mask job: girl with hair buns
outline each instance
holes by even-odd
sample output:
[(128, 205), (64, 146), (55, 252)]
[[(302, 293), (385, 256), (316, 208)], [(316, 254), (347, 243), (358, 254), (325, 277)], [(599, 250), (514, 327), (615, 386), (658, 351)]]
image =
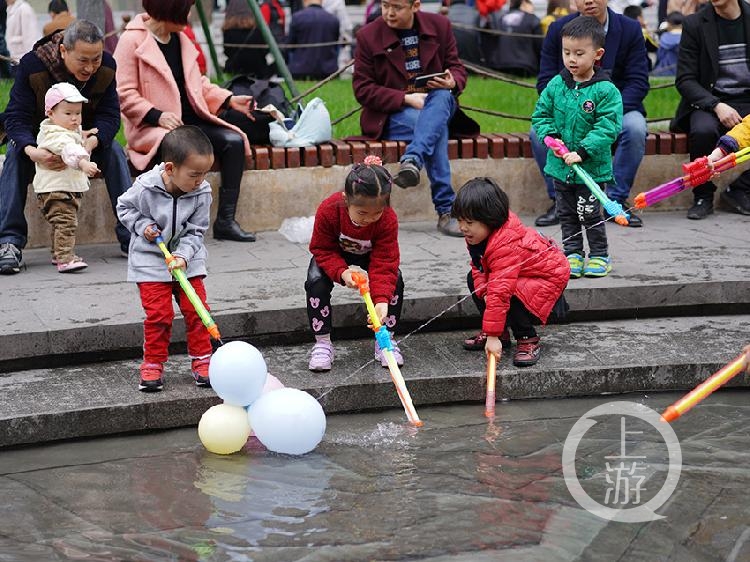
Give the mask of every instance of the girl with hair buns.
[[(305, 284), (308, 317), (316, 342), (311, 352), (309, 370), (317, 372), (330, 370), (335, 356), (331, 341), (332, 311), (330, 300), (334, 282), (356, 290), (357, 285), (352, 278), (352, 272), (358, 267), (368, 272), (371, 295), (382, 324), (393, 331), (400, 317), (403, 301), (404, 284), (399, 268), (398, 219), (390, 204), (392, 178), (377, 156), (367, 156), (363, 164), (355, 164), (345, 179), (344, 192), (336, 192), (321, 203), (316, 213), (310, 248), (312, 255)], [(386, 368), (387, 361), (376, 342), (375, 357)], [(393, 352), (399, 366), (403, 366), (403, 356), (395, 343)]]

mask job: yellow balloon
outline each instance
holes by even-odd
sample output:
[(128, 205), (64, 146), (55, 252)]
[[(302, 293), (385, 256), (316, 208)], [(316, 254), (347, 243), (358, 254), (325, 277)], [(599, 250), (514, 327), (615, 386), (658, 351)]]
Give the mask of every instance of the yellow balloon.
[(244, 446), (251, 432), (248, 416), (244, 407), (225, 404), (219, 404), (208, 409), (202, 416), (198, 425), (198, 434), (202, 443), (207, 450), (213, 453), (225, 455), (237, 452)]

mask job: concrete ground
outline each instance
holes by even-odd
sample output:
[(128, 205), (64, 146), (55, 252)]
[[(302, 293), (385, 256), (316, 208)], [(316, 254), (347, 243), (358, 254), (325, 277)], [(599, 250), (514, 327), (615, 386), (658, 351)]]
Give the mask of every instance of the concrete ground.
[[(544, 357), (535, 368), (521, 370), (512, 367), (507, 357), (501, 362), (498, 396), (511, 398), (583, 395), (640, 390), (689, 388), (738, 354), (748, 340), (750, 300), (748, 218), (719, 211), (703, 221), (687, 221), (682, 213), (648, 213), (642, 230), (608, 225), (614, 269), (609, 278), (571, 280), (565, 295), (572, 307), (569, 324), (543, 328)], [(24, 252), (27, 269), (18, 275), (0, 277), (4, 321), (0, 326), (0, 446), (195, 424), (204, 410), (218, 400), (212, 391), (190, 385), (181, 321), (174, 322), (173, 357), (167, 367), (165, 391), (151, 396), (135, 391), (142, 338), (142, 313), (135, 287), (125, 281), (126, 264), (116, 245), (82, 246), (78, 251), (90, 264), (88, 271), (61, 276), (49, 262), (48, 249)], [(263, 233), (256, 244), (208, 241), (210, 273), (207, 282), (209, 303), (225, 340), (243, 339), (261, 347), (271, 371), (287, 385), (311, 391), (330, 412), (399, 406), (387, 371), (372, 362), (372, 335), (366, 330), (364, 308), (356, 292), (337, 287), (334, 294), (337, 360), (332, 372), (315, 376), (306, 369), (311, 336), (306, 325), (304, 282), (309, 256), (306, 246), (287, 242), (279, 233)], [(459, 341), (480, 325), (464, 283), (469, 260), (462, 240), (438, 235), (434, 223), (408, 223), (401, 228), (402, 269), (406, 283), (403, 323), (399, 336), (407, 362), (403, 371), (417, 407), (427, 404), (483, 399), (483, 354), (464, 352)], [(559, 229), (551, 226), (543, 231), (560, 241)], [(734, 384), (747, 384), (747, 377), (737, 377)]]

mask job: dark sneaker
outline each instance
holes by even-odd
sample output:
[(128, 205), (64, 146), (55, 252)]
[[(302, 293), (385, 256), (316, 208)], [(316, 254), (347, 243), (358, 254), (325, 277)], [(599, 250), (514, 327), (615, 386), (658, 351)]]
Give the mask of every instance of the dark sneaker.
[(750, 215), (750, 194), (742, 190), (732, 189), (730, 187), (720, 194), (721, 200), (735, 212), (745, 215)]
[(160, 363), (147, 363), (143, 362), (140, 367), (140, 377), (139, 390), (146, 392), (152, 392), (161, 391), (163, 388), (163, 379), (162, 381), (163, 365)]
[(23, 263), (21, 250), (11, 243), (0, 244), (0, 274), (9, 275), (19, 273), (24, 264)]
[(451, 217), (450, 213), (445, 213), (440, 215), (437, 224), (438, 231), (444, 235), (456, 237), (464, 237), (460, 230), (457, 219)]
[(533, 366), (539, 359), (541, 351), (540, 338), (538, 337), (531, 337), (529, 338), (521, 338), (517, 340), (517, 347), (513, 357), (513, 364), (518, 367)]
[(551, 207), (543, 214), (536, 218), (535, 222), (535, 226), (542, 227), (555, 225), (559, 224), (559, 218), (556, 211), (556, 203), (552, 203)]
[(689, 209), (687, 213), (687, 218), (693, 220), (700, 220), (705, 218), (714, 212), (712, 199), (704, 198), (698, 198)]
[[(484, 350), (487, 338), (485, 333), (480, 331), (475, 336), (465, 339), (463, 343), (464, 349), (471, 351)], [(504, 350), (510, 350), (511, 344), (510, 334), (506, 327), (500, 337), (502, 348)]]
[(420, 180), (420, 170), (414, 162), (415, 161), (407, 159), (401, 162), (399, 170), (394, 179), (394, 183), (402, 188), (412, 187), (418, 185)]
[(196, 386), (205, 387), (210, 387), (209, 372), (210, 357), (206, 357), (204, 358), (197, 358), (192, 360), (191, 365), (191, 373), (195, 381)]

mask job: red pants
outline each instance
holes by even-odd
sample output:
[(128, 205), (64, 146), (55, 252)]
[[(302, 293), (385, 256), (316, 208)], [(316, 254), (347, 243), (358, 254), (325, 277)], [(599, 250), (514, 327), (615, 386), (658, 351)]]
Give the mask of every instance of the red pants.
[[(178, 282), (144, 282), (138, 283), (142, 305), (146, 316), (144, 323), (144, 363), (164, 363), (167, 359), (174, 314), (172, 298), (176, 299), (185, 321), (188, 353), (191, 357), (203, 357), (211, 355), (212, 348), (208, 332)], [(206, 293), (202, 277), (192, 277), (189, 281), (207, 310)]]

